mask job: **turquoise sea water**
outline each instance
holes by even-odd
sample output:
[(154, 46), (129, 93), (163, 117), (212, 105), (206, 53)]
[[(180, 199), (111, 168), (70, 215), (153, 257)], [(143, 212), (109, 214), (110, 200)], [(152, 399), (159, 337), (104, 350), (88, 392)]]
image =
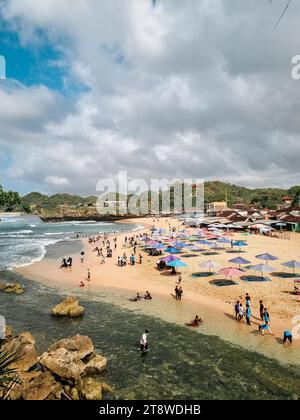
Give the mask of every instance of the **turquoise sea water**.
[[(36, 338), (39, 353), (45, 350), (51, 343), (61, 338), (79, 333), (90, 336), (94, 343), (98, 352), (109, 358), (109, 370), (103, 375), (103, 379), (115, 388), (114, 398), (129, 399), (282, 399), (298, 399), (300, 395), (300, 367), (285, 366), (260, 354), (242, 349), (213, 336), (203, 335), (147, 315), (129, 311), (105, 302), (105, 295), (98, 294), (98, 302), (86, 295), (80, 300), (85, 308), (84, 318), (74, 320), (53, 318), (50, 314), (51, 308), (61, 300), (63, 295), (60, 291), (23, 278), (10, 271), (1, 271), (0, 278), (9, 281), (19, 281), (26, 286), (25, 293), (20, 296), (0, 294), (0, 314), (5, 316), (8, 324), (13, 325), (16, 332), (27, 330), (33, 333)], [(145, 328), (150, 329), (151, 333), (149, 338), (150, 350), (146, 357), (142, 358), (137, 346), (137, 341)]]

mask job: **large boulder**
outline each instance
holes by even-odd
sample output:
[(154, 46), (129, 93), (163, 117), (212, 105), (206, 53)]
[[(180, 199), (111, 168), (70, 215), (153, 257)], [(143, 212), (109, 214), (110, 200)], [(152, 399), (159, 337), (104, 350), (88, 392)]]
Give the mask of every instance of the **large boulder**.
[(91, 374), (100, 373), (107, 369), (107, 364), (108, 364), (107, 360), (108, 359), (103, 356), (93, 353), (93, 354), (89, 356), (89, 358), (85, 361), (86, 363), (85, 373), (87, 374)]
[(85, 365), (82, 361), (77, 358), (75, 354), (63, 348), (59, 348), (56, 350), (43, 353), (39, 359), (40, 364), (44, 367), (57, 375), (61, 378), (65, 379), (69, 379), (75, 381), (79, 379), (85, 369)]
[(93, 378), (89, 377), (85, 377), (81, 379), (80, 379), (77, 384), (77, 388), (82, 398), (86, 400), (102, 400), (102, 383)]
[(74, 360), (79, 360), (83, 359), (89, 355), (94, 351), (94, 346), (90, 338), (86, 336), (83, 336), (78, 334), (72, 337), (60, 340), (49, 347), (48, 351), (51, 352), (62, 348), (70, 352), (74, 356)]
[(18, 295), (24, 293), (24, 286), (18, 283), (5, 283), (1, 282), (0, 285), (0, 290), (1, 290), (6, 293), (14, 293)]
[(77, 297), (71, 296), (66, 298), (61, 302), (61, 303), (55, 306), (52, 310), (52, 314), (56, 316), (61, 316), (78, 317), (82, 316), (84, 312), (84, 308), (83, 307), (79, 305), (79, 300)]
[(23, 384), (22, 391), (22, 396), (24, 400), (34, 400), (57, 399), (61, 399), (62, 385), (56, 381), (54, 377), (50, 372), (46, 371), (47, 372), (41, 372), (33, 378)]
[(29, 332), (25, 332), (18, 335), (10, 340), (4, 344), (5, 351), (12, 352), (16, 353), (17, 360), (13, 363), (12, 363), (11, 367), (19, 371), (24, 372), (28, 371), (32, 367), (36, 364), (38, 360), (36, 352), (35, 343), (35, 339)]

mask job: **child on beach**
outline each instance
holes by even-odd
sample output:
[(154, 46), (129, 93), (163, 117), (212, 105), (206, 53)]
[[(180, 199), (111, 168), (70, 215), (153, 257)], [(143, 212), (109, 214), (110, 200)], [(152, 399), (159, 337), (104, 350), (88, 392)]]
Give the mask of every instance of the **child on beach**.
[(250, 305), (246, 307), (246, 321), (247, 325), (249, 325), (250, 327), (251, 323), (250, 321), (251, 315), (251, 310)]
[(266, 325), (268, 325), (270, 321), (270, 318), (269, 313), (267, 309), (268, 308), (264, 308), (263, 317), (263, 319)]
[(245, 314), (245, 312), (243, 308), (242, 303), (240, 303), (239, 310), (239, 314), (238, 318), (241, 323), (243, 320), (243, 318)]

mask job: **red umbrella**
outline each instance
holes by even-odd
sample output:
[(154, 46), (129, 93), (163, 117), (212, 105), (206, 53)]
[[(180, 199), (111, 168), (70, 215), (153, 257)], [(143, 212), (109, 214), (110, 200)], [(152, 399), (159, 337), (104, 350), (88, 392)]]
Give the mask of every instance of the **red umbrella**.
[(243, 273), (244, 272), (233, 267), (229, 267), (227, 268), (222, 269), (217, 273), (220, 275), (225, 275), (227, 277), (231, 277), (229, 278), (236, 277), (240, 277)]

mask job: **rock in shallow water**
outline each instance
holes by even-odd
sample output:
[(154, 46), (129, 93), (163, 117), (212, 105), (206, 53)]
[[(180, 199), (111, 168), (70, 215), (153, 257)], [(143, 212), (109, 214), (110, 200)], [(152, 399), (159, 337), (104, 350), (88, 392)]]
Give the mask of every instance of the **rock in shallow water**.
[(18, 283), (6, 283), (0, 282), (0, 290), (1, 290), (6, 293), (14, 293), (18, 295), (24, 293), (24, 286)]
[(75, 360), (80, 360), (91, 354), (94, 350), (94, 346), (90, 338), (86, 336), (78, 335), (60, 340), (49, 347), (48, 351), (51, 352), (56, 350), (62, 348), (68, 351), (73, 354)]
[(74, 380), (72, 381), (77, 381), (83, 373), (85, 369), (85, 364), (81, 360), (77, 359), (75, 355), (63, 348), (58, 348), (57, 350), (43, 353), (39, 359), (39, 363), (44, 367), (59, 376), (60, 378)]
[(61, 303), (55, 306), (52, 310), (52, 314), (55, 316), (61, 316), (78, 317), (82, 316), (84, 312), (84, 308), (83, 307), (79, 305), (79, 300), (77, 297), (71, 296), (66, 298), (61, 302)]

